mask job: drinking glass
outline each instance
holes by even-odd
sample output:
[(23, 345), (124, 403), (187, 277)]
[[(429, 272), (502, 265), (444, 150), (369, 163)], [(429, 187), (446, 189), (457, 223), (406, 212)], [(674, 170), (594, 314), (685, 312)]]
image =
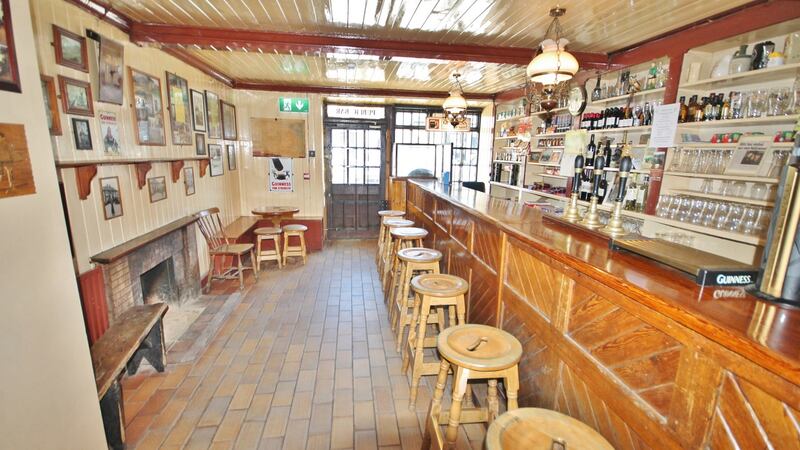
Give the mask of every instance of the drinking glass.
[(724, 230), (725, 229), (732, 232), (742, 232), (742, 227), (743, 221), (744, 209), (743, 205), (737, 203), (733, 203), (730, 207), (727, 218), (725, 220)]
[(745, 105), (746, 117), (751, 118), (759, 118), (764, 114), (766, 107), (767, 91), (764, 89), (758, 89), (748, 93), (747, 99)]
[(691, 197), (687, 196), (682, 198), (678, 210), (676, 219), (681, 222), (686, 222), (689, 220), (691, 211), (693, 207), (694, 199)]
[(721, 202), (718, 206), (713, 217), (713, 226), (718, 229), (723, 229), (725, 226), (727, 217), (729, 212), (731, 208), (731, 204), (726, 202)]
[(685, 196), (679, 195), (675, 195), (669, 205), (667, 213), (667, 217), (671, 219), (677, 219), (679, 210), (684, 197)]
[(698, 158), (697, 169), (698, 167), (698, 173), (708, 174), (709, 173), (713, 173), (711, 170), (713, 159), (713, 150), (704, 149), (700, 151)]
[(723, 180), (721, 184), (720, 183), (720, 188), (718, 192), (719, 195), (724, 196), (731, 196), (733, 191), (733, 184), (734, 184), (733, 180)]
[(714, 180), (706, 178), (702, 183), (700, 187), (700, 192), (704, 193), (705, 194), (710, 194), (714, 192), (713, 185), (714, 187)]
[(719, 174), (724, 173), (730, 163), (732, 159), (733, 153), (732, 149), (721, 150), (722, 156), (721, 155), (720, 169)]
[(741, 232), (747, 234), (752, 234), (755, 232), (759, 216), (759, 208), (752, 206), (748, 206), (744, 208), (744, 209), (741, 227)]
[(681, 172), (693, 172), (693, 169), (697, 163), (699, 150), (695, 149), (684, 149), (683, 154), (681, 168)]
[(744, 117), (743, 112), (743, 92), (732, 92), (731, 96), (730, 103), (731, 108), (730, 115), (732, 119), (739, 119)]
[(759, 216), (756, 222), (754, 229), (754, 234), (762, 235), (766, 233), (769, 227), (771, 221), (772, 215), (770, 210), (763, 208), (759, 208)]
[(704, 209), (702, 214), (701, 225), (707, 227), (712, 225), (713, 223), (714, 216), (718, 207), (719, 207), (720, 202), (714, 201), (707, 201)]
[(768, 187), (765, 183), (753, 183), (750, 189), (750, 197), (757, 200), (766, 200), (766, 195)]
[(702, 223), (703, 213), (706, 205), (706, 201), (699, 198), (694, 198), (692, 202), (691, 208), (688, 215), (688, 222), (698, 225)]
[(733, 183), (730, 196), (731, 195), (737, 197), (744, 197), (746, 190), (747, 186), (745, 182), (743, 181), (737, 181)]
[(787, 163), (790, 151), (786, 150), (773, 150), (773, 156), (771, 165), (767, 175), (768, 178), (778, 178), (780, 175), (783, 168)]
[(673, 196), (666, 194), (661, 194), (656, 208), (656, 216), (661, 217), (666, 217), (669, 211), (670, 204), (673, 200)]
[(673, 157), (672, 158), (670, 167), (668, 171), (679, 171), (682, 166), (681, 159), (683, 152), (682, 148), (675, 148)]
[(723, 159), (723, 150), (710, 150), (711, 154), (711, 161), (708, 173), (711, 174), (721, 174), (724, 170), (723, 164), (724, 160)]

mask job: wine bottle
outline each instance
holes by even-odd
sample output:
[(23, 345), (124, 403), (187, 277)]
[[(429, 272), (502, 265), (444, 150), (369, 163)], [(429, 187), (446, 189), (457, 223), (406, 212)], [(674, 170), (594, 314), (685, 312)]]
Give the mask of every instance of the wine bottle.
[(688, 122), (692, 122), (695, 120), (696, 110), (698, 105), (697, 104), (697, 95), (694, 95), (690, 97), (690, 99), (689, 104), (687, 108), (687, 112), (688, 112), (686, 120)]
[(716, 99), (716, 93), (711, 93), (707, 99), (704, 106), (703, 111), (703, 121), (709, 121), (714, 120), (715, 115), (714, 112), (714, 106)]
[(614, 163), (612, 161), (612, 152), (610, 144), (610, 139), (608, 139), (607, 138), (605, 148), (604, 146), (603, 154), (607, 167), (615, 167)]
[(585, 161), (585, 165), (589, 167), (593, 167), (596, 152), (595, 135), (593, 134), (590, 138), (590, 142), (587, 147)]
[(727, 120), (731, 118), (730, 100), (734, 93), (731, 91), (728, 97), (723, 99), (722, 106), (720, 112), (720, 120)]
[(687, 119), (688, 109), (687, 105), (685, 103), (686, 96), (681, 96), (680, 99), (680, 109), (678, 121), (680, 123), (685, 123)]
[(591, 99), (592, 101), (596, 101), (601, 99), (601, 95), (602, 93), (600, 85), (601, 81), (601, 75), (598, 74), (595, 88), (593, 90), (591, 95)]
[(607, 176), (608, 172), (604, 170), (602, 177), (599, 182), (599, 186), (597, 192), (598, 199), (598, 203), (602, 204), (606, 196), (607, 192), (608, 185)]

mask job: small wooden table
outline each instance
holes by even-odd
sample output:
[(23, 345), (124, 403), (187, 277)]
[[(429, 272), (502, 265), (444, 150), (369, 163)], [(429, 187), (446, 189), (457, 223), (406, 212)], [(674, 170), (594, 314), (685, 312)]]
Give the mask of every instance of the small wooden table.
[(266, 219), (269, 219), (273, 222), (274, 226), (279, 228), (282, 220), (287, 219), (291, 219), (294, 215), (300, 211), (299, 208), (286, 206), (273, 206), (271, 207), (265, 207), (253, 209), (252, 214), (260, 216)]

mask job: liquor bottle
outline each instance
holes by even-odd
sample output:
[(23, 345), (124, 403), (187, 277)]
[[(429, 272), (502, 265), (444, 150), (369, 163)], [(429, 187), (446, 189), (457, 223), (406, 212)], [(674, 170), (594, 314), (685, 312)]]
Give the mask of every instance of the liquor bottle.
[(632, 173), (629, 179), (629, 183), (627, 189), (625, 193), (625, 197), (623, 207), (624, 210), (635, 211), (637, 194), (638, 187), (636, 183), (636, 178)]
[(601, 79), (601, 75), (598, 74), (595, 88), (593, 90), (591, 96), (591, 100), (594, 101), (600, 100), (602, 92), (600, 86)]
[(646, 203), (648, 193), (649, 189), (649, 175), (645, 174), (643, 176), (643, 180), (638, 183), (637, 189), (635, 211), (642, 212)]
[(688, 109), (687, 105), (685, 103), (685, 96), (681, 96), (680, 99), (680, 109), (678, 121), (680, 123), (685, 123), (687, 119)]
[(690, 100), (687, 108), (687, 112), (688, 112), (686, 121), (688, 122), (692, 122), (695, 120), (696, 110), (698, 105), (697, 104), (697, 95), (690, 96)]
[(608, 185), (607, 177), (608, 171), (604, 171), (602, 177), (599, 182), (599, 185), (597, 191), (598, 203), (602, 204), (606, 197)]
[(645, 104), (644, 115), (644, 121), (643, 125), (648, 126), (652, 125), (652, 124), (654, 105), (651, 105), (648, 103)]
[(713, 121), (715, 116), (714, 111), (714, 107), (716, 100), (716, 94), (712, 92), (707, 98), (703, 108), (703, 121)]
[(612, 159), (612, 152), (610, 144), (610, 139), (608, 139), (607, 138), (605, 147), (603, 153), (604, 158), (606, 162), (606, 166), (609, 167), (615, 167), (615, 166)]
[(589, 167), (593, 166), (596, 152), (595, 135), (593, 134), (590, 138), (590, 142), (587, 147), (585, 159), (585, 166)]
[(700, 122), (704, 120), (704, 112), (705, 106), (707, 102), (707, 97), (702, 97), (700, 101), (696, 105), (694, 117), (693, 121), (696, 122)]
[(719, 93), (717, 97), (717, 101), (716, 105), (717, 105), (715, 112), (715, 120), (722, 120), (722, 112), (724, 105), (725, 101), (724, 100), (724, 95), (723, 93)]
[(733, 95), (733, 92), (730, 92), (728, 97), (723, 99), (723, 103), (720, 109), (720, 120), (727, 120), (731, 118), (730, 100)]

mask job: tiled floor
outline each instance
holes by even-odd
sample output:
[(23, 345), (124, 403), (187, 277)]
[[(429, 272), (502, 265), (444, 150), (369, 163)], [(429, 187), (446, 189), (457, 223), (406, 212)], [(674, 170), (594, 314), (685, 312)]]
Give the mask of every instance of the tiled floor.
[[(401, 372), (401, 359), (395, 348), (374, 264), (374, 241), (332, 241), (322, 252), (311, 254), (307, 266), (295, 263), (279, 271), (271, 267), (240, 296), (231, 286), (217, 285), (208, 310), (168, 354), (169, 365), (165, 373), (145, 371), (123, 381), (129, 447), (140, 449), (229, 449), (348, 449), (420, 449), (422, 420), (430, 402), (432, 379), (421, 385), (416, 412), (407, 408), (409, 381)], [(482, 425), (463, 426), (458, 447), (482, 449), (483, 431)], [(230, 311), (215, 334), (204, 336), (203, 328), (215, 330), (213, 322), (219, 310), (226, 308)]]

